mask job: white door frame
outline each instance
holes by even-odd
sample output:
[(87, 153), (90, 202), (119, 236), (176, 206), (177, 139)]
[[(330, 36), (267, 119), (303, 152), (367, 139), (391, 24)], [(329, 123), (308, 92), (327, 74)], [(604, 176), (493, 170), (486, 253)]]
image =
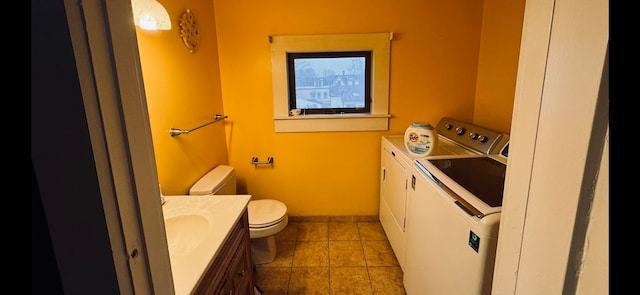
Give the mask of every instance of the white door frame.
[(65, 0), (65, 5), (91, 139), (103, 203), (114, 259), (121, 294), (173, 294), (174, 290), (164, 226), (156, 166), (154, 154), (136, 36), (130, 0), (89, 0), (85, 1)]
[(608, 114), (608, 103), (597, 103), (603, 98), (599, 93), (609, 36), (608, 0), (542, 0), (526, 2), (513, 116), (510, 137), (510, 152), (505, 187), (505, 197), (503, 208), (492, 294), (571, 294), (578, 284), (589, 284), (579, 279), (582, 262), (578, 256), (589, 245), (575, 233), (589, 226), (590, 212), (580, 208), (591, 205), (593, 195), (597, 195), (594, 188), (584, 189), (586, 183), (598, 183), (597, 175), (601, 164), (609, 165), (602, 148), (608, 144), (608, 116), (605, 123), (600, 113)]

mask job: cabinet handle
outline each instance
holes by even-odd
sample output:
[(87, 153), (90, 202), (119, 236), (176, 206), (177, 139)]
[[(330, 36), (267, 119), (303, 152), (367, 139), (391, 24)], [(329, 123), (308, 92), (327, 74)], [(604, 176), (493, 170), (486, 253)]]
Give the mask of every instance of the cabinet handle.
[(412, 174), (411, 186), (414, 191), (415, 191), (416, 177), (413, 175)]
[(391, 153), (393, 157), (394, 156), (395, 158), (395, 155), (396, 157), (395, 152), (392, 151)]

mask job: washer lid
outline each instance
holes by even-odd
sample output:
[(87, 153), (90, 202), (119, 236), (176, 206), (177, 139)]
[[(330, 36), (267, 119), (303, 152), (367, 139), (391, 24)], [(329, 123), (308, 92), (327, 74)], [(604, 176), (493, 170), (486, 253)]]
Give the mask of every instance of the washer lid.
[(251, 227), (262, 226), (270, 225), (271, 224), (282, 219), (287, 213), (287, 208), (285, 204), (277, 200), (269, 199), (263, 199), (261, 200), (253, 200), (248, 203), (248, 213), (249, 223)]

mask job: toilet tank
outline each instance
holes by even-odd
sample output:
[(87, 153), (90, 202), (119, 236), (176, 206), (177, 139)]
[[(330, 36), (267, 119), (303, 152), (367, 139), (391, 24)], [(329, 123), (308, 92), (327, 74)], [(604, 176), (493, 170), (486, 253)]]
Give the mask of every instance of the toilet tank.
[(220, 165), (208, 172), (202, 177), (190, 188), (189, 193), (191, 195), (206, 195), (210, 194), (225, 195), (236, 195), (236, 177), (235, 170), (233, 167), (225, 165)]

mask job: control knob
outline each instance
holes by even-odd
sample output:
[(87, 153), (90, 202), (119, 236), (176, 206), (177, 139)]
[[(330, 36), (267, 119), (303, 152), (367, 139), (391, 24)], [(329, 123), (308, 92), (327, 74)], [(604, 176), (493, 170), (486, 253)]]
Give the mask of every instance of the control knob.
[(474, 132), (470, 132), (469, 135), (470, 139), (475, 140), (478, 138), (478, 134)]
[(446, 130), (450, 130), (452, 127), (453, 126), (449, 123), (448, 122), (445, 126)]
[(461, 127), (457, 127), (459, 128), (456, 128), (456, 134), (459, 135), (463, 135), (465, 132), (465, 128)]
[(479, 141), (485, 143), (483, 142), (487, 142), (488, 138), (486, 136), (482, 135), (481, 134), (478, 138)]

